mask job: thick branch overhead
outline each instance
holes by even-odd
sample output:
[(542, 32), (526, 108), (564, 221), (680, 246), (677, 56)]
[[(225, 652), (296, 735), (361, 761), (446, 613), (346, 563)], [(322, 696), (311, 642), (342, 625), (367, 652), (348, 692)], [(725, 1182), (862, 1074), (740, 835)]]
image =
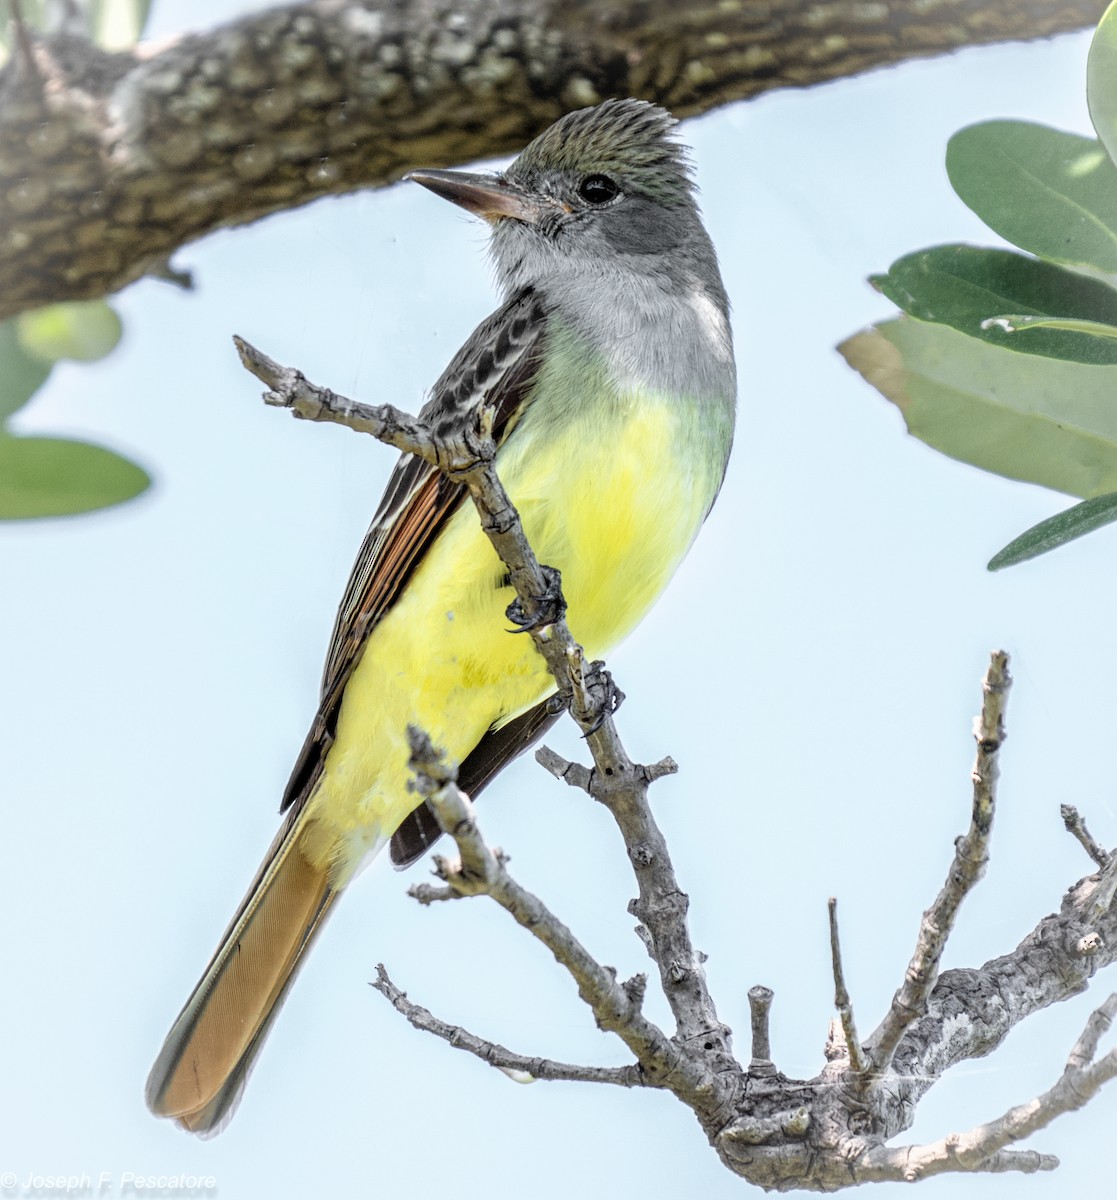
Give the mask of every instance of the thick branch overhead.
[(0, 74), (0, 317), (55, 300), (93, 297), (111, 292), (146, 273), (160, 273), (175, 249), (209, 232), (334, 194), (393, 183), (413, 167), (452, 165), (516, 151), (564, 112), (614, 95), (653, 99), (683, 117), (775, 88), (807, 86), (889, 64), (983, 43), (1040, 37), (1096, 23), (1104, 0), (704, 0), (681, 5), (672, 0), (458, 0), (452, 5), (413, 5), (401, 0), (319, 0), (253, 14), (217, 29), (110, 55), (68, 35), (33, 41), (31, 62), (18, 53)]

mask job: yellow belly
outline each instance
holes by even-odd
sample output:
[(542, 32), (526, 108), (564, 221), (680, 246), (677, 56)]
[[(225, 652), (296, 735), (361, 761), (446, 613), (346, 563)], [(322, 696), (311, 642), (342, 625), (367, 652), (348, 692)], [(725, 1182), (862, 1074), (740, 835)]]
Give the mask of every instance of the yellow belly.
[[(417, 803), (408, 788), (406, 725), (419, 724), (454, 760), (461, 761), (490, 727), (525, 711), (555, 687), (529, 637), (510, 633), (505, 611), (515, 593), (501, 584), (506, 572), (481, 529), (474, 507), (466, 501), (451, 518), (394, 606), (372, 633), (344, 693), (336, 735), (306, 817), (313, 827), (304, 845), (320, 866), (329, 862), (341, 885), (385, 842)], [(528, 538), (541, 562), (560, 569), (571, 631), (591, 657), (601, 657), (631, 631), (660, 594), (693, 540), (720, 480), (720, 465), (695, 464), (692, 444), (680, 435), (678, 408), (665, 401), (645, 399), (639, 406), (620, 406), (590, 428), (576, 420), (556, 438), (547, 426), (531, 428), (531, 410), (498, 455), (498, 472), (520, 513)]]

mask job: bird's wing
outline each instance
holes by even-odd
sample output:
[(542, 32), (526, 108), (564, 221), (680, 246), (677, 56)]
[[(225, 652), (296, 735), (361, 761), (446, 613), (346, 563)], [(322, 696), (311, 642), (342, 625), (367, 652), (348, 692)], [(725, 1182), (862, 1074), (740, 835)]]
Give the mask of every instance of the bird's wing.
[[(338, 611), (327, 654), (319, 707), (292, 773), (280, 809), (300, 808), (312, 792), (334, 738), (343, 691), (358, 661), (366, 639), (400, 595), (425, 554), (467, 492), (420, 458), (405, 454), (397, 464), (357, 556)], [(483, 405), (495, 407), (494, 435), (499, 445), (511, 432), (529, 397), (541, 357), (545, 325), (545, 311), (537, 294), (528, 288), (516, 295), (485, 321), (466, 342), (436, 384), (420, 415), (436, 428), (466, 420)], [(512, 749), (484, 772), (482, 785), (529, 742)]]

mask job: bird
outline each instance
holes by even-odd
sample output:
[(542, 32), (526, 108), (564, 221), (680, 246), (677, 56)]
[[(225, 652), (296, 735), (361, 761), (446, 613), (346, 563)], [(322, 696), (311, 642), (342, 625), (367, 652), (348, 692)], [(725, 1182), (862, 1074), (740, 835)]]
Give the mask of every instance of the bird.
[[(733, 440), (737, 389), (729, 307), (714, 248), (701, 219), (690, 157), (667, 110), (642, 100), (612, 99), (564, 115), (531, 142), (502, 173), (414, 170), (407, 178), (485, 221), (503, 302), (472, 334), (438, 380), (419, 416), (439, 432), (491, 415), (496, 467), (539, 560), (560, 572), (570, 629), (591, 659), (605, 655), (642, 620), (685, 556), (721, 489)], [(505, 615), (514, 591), (462, 487), (419, 458), (405, 455), (397, 463), (353, 566), (329, 641), (318, 709), (283, 796), (283, 822), (229, 927), (157, 1056), (145, 1089), (150, 1111), (204, 1137), (224, 1129), (299, 967), (345, 887), (387, 845), (398, 868), (419, 858), (441, 833), (433, 814), (408, 786), (408, 725), (418, 726), (460, 766), (459, 783), (473, 796), (548, 729), (563, 709), (542, 658), (528, 637), (512, 636)]]

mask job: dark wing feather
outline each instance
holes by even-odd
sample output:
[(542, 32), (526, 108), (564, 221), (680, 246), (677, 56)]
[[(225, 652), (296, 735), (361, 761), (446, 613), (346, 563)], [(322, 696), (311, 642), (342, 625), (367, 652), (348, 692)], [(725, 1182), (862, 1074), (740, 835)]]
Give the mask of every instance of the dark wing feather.
[[(459, 787), (473, 799), (511, 761), (525, 751), (547, 731), (565, 710), (557, 695), (553, 695), (498, 729), (488, 731), (474, 749), (463, 761), (459, 769)], [(431, 848), (443, 833), (430, 807), (424, 802), (410, 814), (393, 834), (390, 845), (391, 861), (398, 870), (409, 866)]]
[[(360, 657), (366, 638), (396, 601), (416, 567), (466, 493), (462, 486), (451, 482), (422, 460), (406, 454), (398, 462), (357, 556), (339, 608), (326, 657), (319, 708), (297, 760), (282, 801), (281, 811), (300, 807), (312, 791), (333, 740), (343, 691)], [(420, 416), (439, 425), (468, 419), (482, 404), (496, 406), (494, 433), (499, 444), (510, 433), (530, 395), (542, 353), (545, 324), (545, 309), (535, 292), (526, 288), (507, 302), (475, 331), (442, 374)]]

